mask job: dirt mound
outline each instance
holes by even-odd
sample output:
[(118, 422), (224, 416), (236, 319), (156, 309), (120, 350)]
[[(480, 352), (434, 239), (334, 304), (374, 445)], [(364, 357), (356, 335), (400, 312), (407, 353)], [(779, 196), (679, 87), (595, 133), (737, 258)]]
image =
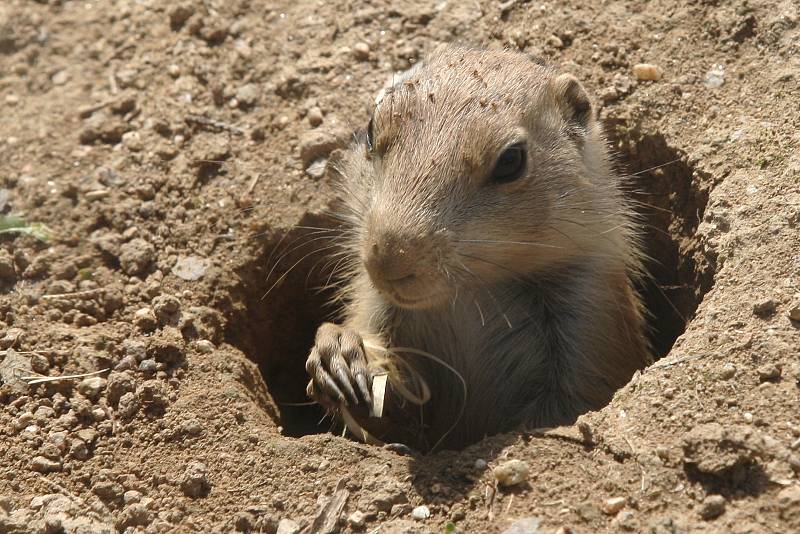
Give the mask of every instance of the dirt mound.
[[(0, 5), (0, 107), (0, 318), (0, 532), (207, 531), (413, 532), (782, 531), (800, 530), (800, 153), (800, 77), (800, 12), (793, 1), (486, 2), (293, 2), (254, 0), (72, 2), (7, 0)], [(421, 456), (367, 446), (327, 432), (332, 426), (316, 406), (306, 406), (304, 360), (317, 324), (337, 312), (315, 288), (324, 284), (333, 266), (325, 256), (331, 188), (327, 160), (367, 120), (373, 95), (393, 71), (407, 68), (438, 43), (450, 41), (509, 47), (540, 56), (586, 81), (648, 225), (647, 245), (654, 281), (642, 289), (653, 317), (654, 342), (663, 358), (631, 380), (604, 410), (583, 416), (575, 427), (497, 435), (465, 449)], [(493, 468), (512, 460), (524, 461), (528, 475), (520, 484), (497, 487)], [(641, 62), (656, 65), (657, 81), (636, 80)]]

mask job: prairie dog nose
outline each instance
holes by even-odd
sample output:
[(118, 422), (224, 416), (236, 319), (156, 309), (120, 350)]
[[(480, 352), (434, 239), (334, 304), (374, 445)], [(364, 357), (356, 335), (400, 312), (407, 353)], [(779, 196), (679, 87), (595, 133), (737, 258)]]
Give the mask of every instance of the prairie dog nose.
[(365, 265), (374, 282), (395, 282), (411, 280), (416, 274), (416, 260), (418, 256), (413, 251), (420, 249), (420, 245), (415, 243), (417, 240), (411, 237), (394, 234), (386, 234), (372, 237), (368, 242)]

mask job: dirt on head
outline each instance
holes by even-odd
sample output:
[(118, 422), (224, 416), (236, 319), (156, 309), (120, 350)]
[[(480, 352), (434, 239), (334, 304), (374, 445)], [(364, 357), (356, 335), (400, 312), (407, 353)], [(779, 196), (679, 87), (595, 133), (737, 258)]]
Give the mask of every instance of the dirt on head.
[[(796, 2), (783, 0), (571, 2), (292, 2), (255, 0), (6, 1), (0, 4), (0, 501), (0, 532), (553, 532), (791, 532), (800, 528), (800, 110), (800, 13)], [(334, 177), (329, 162), (369, 120), (378, 91), (393, 74), (407, 69), (443, 42), (511, 49), (536, 56), (580, 80), (589, 92), (642, 221), (651, 280), (641, 285), (658, 360), (620, 389), (606, 408), (581, 416), (575, 426), (502, 433), (459, 450), (424, 455), (363, 444), (343, 435), (319, 407), (308, 403), (304, 365), (317, 326), (340, 313), (324, 288), (336, 268), (337, 221), (330, 217)]]

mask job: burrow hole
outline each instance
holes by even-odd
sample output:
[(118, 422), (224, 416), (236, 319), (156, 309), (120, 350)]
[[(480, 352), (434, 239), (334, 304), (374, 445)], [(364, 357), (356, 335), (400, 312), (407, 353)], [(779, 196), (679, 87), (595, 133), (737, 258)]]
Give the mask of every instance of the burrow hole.
[[(325, 234), (309, 228), (336, 228), (335, 220), (322, 215), (307, 214), (296, 228), (268, 239), (240, 273), (241, 283), (238, 293), (245, 296), (243, 311), (229, 321), (228, 339), (258, 364), (270, 392), (280, 412), (280, 423), (285, 435), (298, 436), (331, 431), (332, 423), (318, 406), (309, 403), (305, 390), (308, 380), (304, 365), (317, 328), (322, 322), (336, 320), (340, 311), (330, 303), (332, 292), (319, 290), (329, 282), (332, 265), (324, 249), (330, 243)], [(644, 241), (650, 261), (646, 265), (653, 278), (639, 287), (649, 312), (652, 341), (658, 359), (666, 355), (693, 315), (704, 295), (712, 287), (714, 278), (713, 259), (706, 256), (695, 235), (707, 202), (711, 179), (688, 164), (683, 154), (668, 145), (661, 134), (645, 133), (623, 121), (610, 121), (606, 123), (608, 136), (619, 157), (619, 172), (629, 175), (627, 189), (646, 225)]]

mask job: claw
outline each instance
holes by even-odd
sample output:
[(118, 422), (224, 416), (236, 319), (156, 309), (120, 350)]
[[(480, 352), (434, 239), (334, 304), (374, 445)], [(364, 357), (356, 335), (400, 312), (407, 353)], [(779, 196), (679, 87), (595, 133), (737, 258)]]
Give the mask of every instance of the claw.
[(366, 374), (363, 372), (359, 372), (355, 375), (355, 379), (358, 386), (359, 390), (363, 397), (366, 402), (371, 405), (372, 403), (372, 398)]
[(351, 379), (349, 370), (345, 361), (339, 356), (334, 359), (331, 363), (331, 366), (335, 376), (338, 380), (340, 386), (345, 392), (353, 404), (356, 405), (359, 403), (356, 393), (351, 384)]
[(318, 376), (317, 382), (322, 384), (328, 391), (327, 391), (331, 397), (334, 397), (337, 401), (346, 406), (348, 405), (347, 400), (345, 396), (341, 390), (330, 376), (327, 373), (322, 376)]

